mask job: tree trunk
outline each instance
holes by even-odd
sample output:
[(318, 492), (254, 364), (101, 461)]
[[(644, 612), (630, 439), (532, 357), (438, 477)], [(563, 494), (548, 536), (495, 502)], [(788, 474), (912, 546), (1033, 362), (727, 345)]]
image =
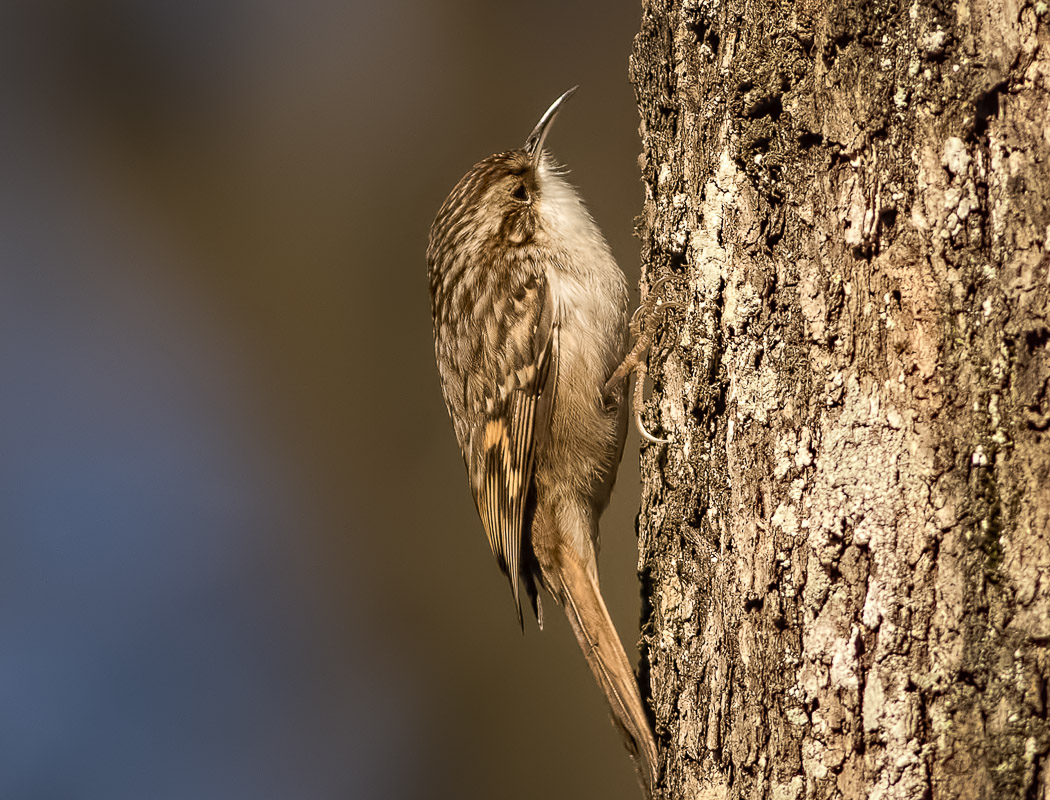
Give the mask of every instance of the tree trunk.
[(646, 282), (675, 275), (663, 291), (684, 306), (668, 314), (650, 358), (655, 390), (647, 425), (672, 443), (644, 448), (640, 543), (646, 595), (643, 659), (664, 763), (663, 790), (672, 798), (1050, 798), (1048, 699), (1050, 628), (1050, 18), (1046, 2), (817, 2), (744, 3), (737, 0), (647, 2), (630, 65), (641, 108), (646, 205), (640, 225)]

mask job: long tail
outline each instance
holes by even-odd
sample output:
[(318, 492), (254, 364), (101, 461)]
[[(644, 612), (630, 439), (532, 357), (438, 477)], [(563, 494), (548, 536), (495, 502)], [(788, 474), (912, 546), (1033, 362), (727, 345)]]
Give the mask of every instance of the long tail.
[(646, 798), (651, 798), (657, 779), (657, 752), (653, 734), (643, 707), (638, 684), (597, 585), (590, 575), (571, 558), (563, 558), (560, 563), (561, 597), (570, 624), (593, 674), (608, 701), (614, 722), (620, 731), (634, 763)]

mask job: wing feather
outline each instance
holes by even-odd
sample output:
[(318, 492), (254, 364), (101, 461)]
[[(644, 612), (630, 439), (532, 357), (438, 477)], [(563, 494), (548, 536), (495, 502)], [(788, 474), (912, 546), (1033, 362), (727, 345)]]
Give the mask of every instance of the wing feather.
[(530, 504), (537, 449), (546, 438), (557, 378), (558, 328), (546, 281), (540, 276), (535, 276), (511, 295), (504, 318), (509, 333), (496, 363), (498, 367), (485, 388), (484, 419), (471, 433), (470, 460), (469, 468), (478, 509), (488, 541), (499, 565), (510, 581), (518, 616), (522, 619), (519, 580), (522, 569), (523, 540), (530, 517)]

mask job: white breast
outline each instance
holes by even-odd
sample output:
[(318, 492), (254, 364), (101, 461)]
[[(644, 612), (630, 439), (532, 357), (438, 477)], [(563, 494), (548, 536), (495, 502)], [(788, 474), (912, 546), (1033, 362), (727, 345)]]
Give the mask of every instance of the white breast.
[(568, 359), (602, 385), (622, 357), (626, 331), (627, 291), (625, 279), (600, 231), (572, 186), (553, 170), (545, 159), (540, 171), (540, 196), (537, 209), (543, 218), (542, 228), (549, 238), (546, 244), (555, 255), (547, 275), (561, 325), (561, 360)]

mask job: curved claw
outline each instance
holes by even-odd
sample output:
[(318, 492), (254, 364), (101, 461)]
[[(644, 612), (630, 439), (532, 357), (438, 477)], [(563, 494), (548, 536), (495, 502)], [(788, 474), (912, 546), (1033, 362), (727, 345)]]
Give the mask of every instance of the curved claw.
[(645, 299), (634, 312), (631, 317), (629, 327), (633, 336), (638, 339), (648, 335), (645, 329), (647, 322), (651, 323), (656, 317), (661, 316), (669, 310), (685, 308), (685, 304), (680, 301), (663, 299), (660, 294), (663, 287), (668, 281), (668, 276), (657, 281), (649, 291)]
[(673, 280), (674, 276), (669, 274), (661, 277), (651, 286), (647, 296), (661, 291), (665, 285)]
[(634, 415), (635, 425), (641, 437), (653, 444), (660, 445), (665, 445), (670, 443), (670, 440), (656, 437), (649, 433), (645, 427), (643, 422), (641, 413), (637, 413)]
[(647, 375), (647, 366), (643, 360), (637, 365), (634, 389), (632, 400), (632, 408), (634, 416), (635, 425), (642, 438), (653, 444), (661, 445), (670, 444), (669, 440), (657, 437), (648, 432), (644, 424), (642, 417), (645, 405), (644, 392), (644, 386)]

